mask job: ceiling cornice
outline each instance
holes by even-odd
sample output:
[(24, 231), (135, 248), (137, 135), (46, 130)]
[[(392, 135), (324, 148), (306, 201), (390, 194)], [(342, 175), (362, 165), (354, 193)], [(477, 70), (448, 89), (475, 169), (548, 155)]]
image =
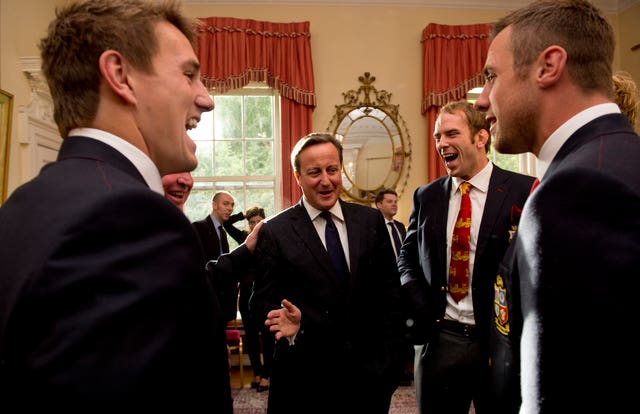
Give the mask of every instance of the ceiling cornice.
[[(185, 4), (237, 5), (262, 5), (285, 6), (352, 6), (369, 7), (373, 6), (386, 7), (407, 7), (481, 9), (511, 10), (529, 4), (531, 0), (408, 0), (183, 0)], [(607, 14), (614, 14), (619, 13), (635, 5), (640, 4), (640, 0), (591, 0)]]

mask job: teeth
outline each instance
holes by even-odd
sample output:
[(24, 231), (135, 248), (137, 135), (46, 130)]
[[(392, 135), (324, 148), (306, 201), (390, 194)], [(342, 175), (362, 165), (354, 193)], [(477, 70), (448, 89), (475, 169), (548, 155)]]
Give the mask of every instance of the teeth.
[(192, 118), (187, 121), (187, 126), (186, 124), (187, 129), (193, 129), (197, 127), (198, 122), (196, 119)]

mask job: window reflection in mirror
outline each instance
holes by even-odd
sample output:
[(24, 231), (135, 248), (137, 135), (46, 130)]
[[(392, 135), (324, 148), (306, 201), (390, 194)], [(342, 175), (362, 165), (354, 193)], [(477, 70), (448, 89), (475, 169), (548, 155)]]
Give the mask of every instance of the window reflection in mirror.
[(371, 85), (375, 78), (366, 73), (358, 79), (363, 85), (357, 90), (351, 90), (343, 94), (346, 103), (336, 106), (336, 113), (327, 129), (341, 138), (343, 146), (343, 198), (369, 205), (381, 188), (394, 188), (400, 196), (408, 178), (410, 154), (410, 144), (408, 132), (404, 123), (398, 112), (398, 106), (388, 103), (391, 95), (385, 90), (379, 91)]

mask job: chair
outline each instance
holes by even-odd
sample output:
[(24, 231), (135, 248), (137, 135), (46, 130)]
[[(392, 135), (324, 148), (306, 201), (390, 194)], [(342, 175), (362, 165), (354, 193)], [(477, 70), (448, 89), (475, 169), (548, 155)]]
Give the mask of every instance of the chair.
[(232, 356), (235, 352), (238, 356), (239, 360), (240, 388), (244, 387), (243, 369), (244, 359), (243, 354), (243, 350), (242, 331), (238, 327), (238, 323), (237, 319), (227, 324), (226, 335), (226, 341)]

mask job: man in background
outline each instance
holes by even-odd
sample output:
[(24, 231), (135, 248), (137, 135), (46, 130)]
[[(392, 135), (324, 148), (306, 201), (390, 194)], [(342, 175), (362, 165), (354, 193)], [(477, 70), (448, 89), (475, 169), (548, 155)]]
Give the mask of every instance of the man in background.
[[(208, 216), (201, 220), (192, 223), (199, 237), (205, 256), (205, 263), (211, 260), (216, 260), (221, 254), (229, 252), (229, 247), (227, 234), (223, 226), (229, 219), (233, 211), (235, 205), (235, 201), (233, 197), (229, 192), (220, 190), (215, 192), (212, 198), (212, 211)], [(224, 278), (215, 278), (213, 281), (214, 289), (223, 312), (224, 317), (227, 322), (234, 321), (237, 317), (238, 281), (234, 279)]]
[(415, 190), (408, 229), (400, 255), (398, 264), (413, 323), (411, 329), (416, 347), (414, 378), (420, 414), (442, 413), (468, 414), (472, 402), (477, 414), (491, 413), (490, 400), (488, 354), (489, 319), (494, 295), (493, 282), (500, 262), (510, 242), (510, 231), (517, 223), (511, 213), (514, 208), (522, 208), (535, 178), (501, 169), (489, 161), (488, 155), (491, 139), (488, 123), (481, 112), (474, 109), (471, 104), (463, 100), (450, 102), (442, 107), (436, 120), (434, 134), (436, 149), (448, 171), (447, 175)]
[[(390, 188), (385, 188), (376, 193), (375, 205), (382, 214), (385, 220), (392, 246), (397, 260), (406, 232), (405, 224), (393, 218), (397, 213), (398, 206), (397, 203), (398, 199), (396, 191)], [(407, 386), (411, 385), (413, 378), (413, 364), (414, 352), (413, 345), (407, 340), (408, 352), (406, 366), (400, 385)]]
[(389, 235), (396, 257), (398, 256), (406, 231), (405, 225), (401, 222), (394, 219), (398, 209), (397, 202), (397, 192), (392, 189), (382, 189), (376, 194), (375, 203), (376, 207), (382, 214), (385, 219), (385, 223), (387, 226)]
[[(269, 332), (269, 327), (265, 325), (263, 315), (254, 315), (249, 306), (249, 302), (253, 289), (253, 283), (255, 270), (253, 267), (241, 275), (239, 281), (239, 289), (238, 308), (242, 319), (245, 336), (244, 344), (253, 370), (254, 378), (250, 385), (259, 392), (263, 392), (269, 389), (271, 366), (275, 342), (273, 335)], [(232, 238), (239, 243), (243, 243), (248, 235), (266, 216), (263, 207), (253, 206), (242, 212), (231, 216), (229, 220), (224, 223), (224, 227)], [(246, 218), (250, 230), (239, 229), (232, 224)]]
[(622, 315), (634, 315), (637, 309), (634, 301), (625, 295), (640, 291), (640, 140), (612, 98), (612, 65), (615, 47), (614, 31), (604, 14), (590, 2), (581, 0), (537, 1), (516, 10), (494, 24), (484, 70), (486, 81), (476, 106), (486, 112), (498, 151), (505, 153), (531, 152), (538, 157), (537, 174), (540, 182), (525, 204), (516, 237), (513, 270), (519, 288), (504, 293), (514, 297), (523, 321), (521, 334), (511, 338), (519, 346), (520, 368), (522, 402), (519, 413), (558, 413), (569, 407), (576, 412), (623, 412), (637, 404), (635, 383), (628, 380), (629, 370), (640, 362), (634, 341), (616, 340), (620, 333), (628, 332), (629, 320)]
[(167, 174), (162, 177), (162, 184), (165, 197), (175, 205), (182, 211), (184, 212), (184, 206), (187, 201), (194, 184), (193, 178), (190, 172), (183, 172), (181, 173)]

